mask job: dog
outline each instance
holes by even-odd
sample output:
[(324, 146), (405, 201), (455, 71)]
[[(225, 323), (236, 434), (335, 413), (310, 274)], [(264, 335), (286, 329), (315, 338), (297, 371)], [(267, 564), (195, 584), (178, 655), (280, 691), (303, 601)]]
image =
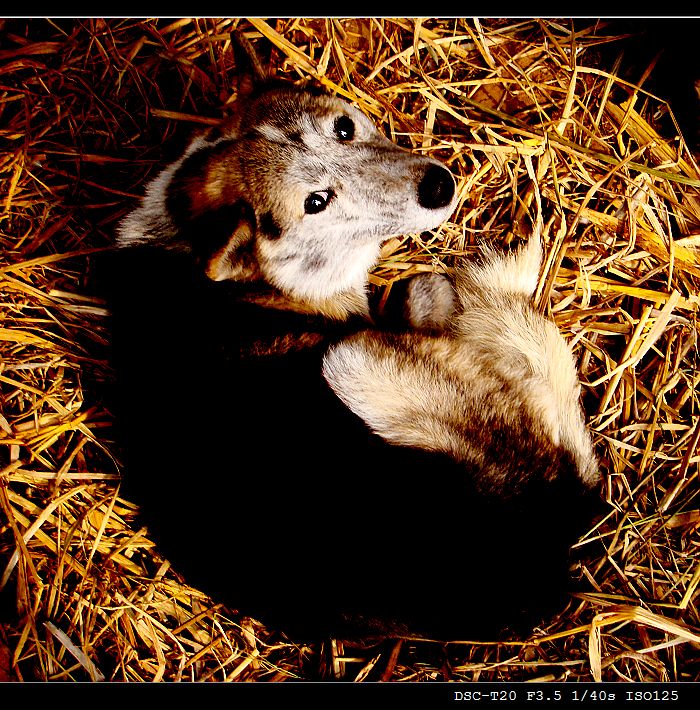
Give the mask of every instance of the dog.
[(312, 640), (332, 636), (361, 640), (406, 636), (448, 639), (494, 636), (506, 629), (526, 630), (564, 602), (568, 576), (568, 549), (589, 519), (601, 475), (580, 406), (580, 390), (573, 356), (556, 327), (531, 305), (543, 253), (539, 231), (511, 253), (484, 247), (478, 258), (462, 263), (453, 280), (433, 273), (409, 280), (397, 320), (384, 323), (370, 308), (367, 277), (388, 237), (437, 228), (455, 210), (456, 182), (444, 164), (393, 145), (362, 112), (340, 99), (308, 87), (269, 81), (252, 58), (248, 90), (241, 90), (232, 119), (193, 140), (183, 154), (149, 183), (142, 202), (119, 225), (112, 303), (115, 363), (121, 400), (117, 412), (126, 459), (125, 493), (138, 503), (157, 544), (188, 583), (295, 638)]

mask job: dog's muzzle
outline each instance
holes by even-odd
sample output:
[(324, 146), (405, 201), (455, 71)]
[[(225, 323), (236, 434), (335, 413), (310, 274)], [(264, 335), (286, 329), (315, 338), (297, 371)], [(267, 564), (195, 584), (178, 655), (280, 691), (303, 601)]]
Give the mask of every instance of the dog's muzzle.
[(438, 209), (443, 208), (450, 204), (454, 196), (455, 188), (455, 182), (453, 177), (448, 169), (438, 164), (429, 164), (426, 170), (418, 185), (418, 202), (420, 206), (426, 209)]

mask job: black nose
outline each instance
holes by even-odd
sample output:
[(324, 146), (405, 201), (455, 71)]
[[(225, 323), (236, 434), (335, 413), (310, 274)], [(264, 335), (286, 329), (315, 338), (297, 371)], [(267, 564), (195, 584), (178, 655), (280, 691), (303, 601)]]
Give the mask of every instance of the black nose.
[(436, 164), (430, 164), (426, 170), (418, 186), (418, 201), (421, 206), (426, 209), (438, 209), (447, 206), (453, 199), (455, 188), (454, 180), (450, 172), (445, 168)]

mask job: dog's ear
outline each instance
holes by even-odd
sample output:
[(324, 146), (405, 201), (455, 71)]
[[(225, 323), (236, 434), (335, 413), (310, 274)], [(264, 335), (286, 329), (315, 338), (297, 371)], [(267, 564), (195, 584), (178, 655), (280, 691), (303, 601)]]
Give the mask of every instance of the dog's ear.
[(223, 206), (200, 214), (187, 221), (181, 229), (181, 237), (208, 278), (215, 281), (231, 280), (240, 281), (248, 281), (256, 279), (259, 273), (255, 251), (255, 233), (256, 227), (255, 216), (252, 209), (248, 203), (241, 199), (232, 204)]
[(202, 256), (205, 274), (212, 280), (217, 281), (229, 280), (246, 281), (255, 279), (258, 275), (258, 268), (255, 253), (255, 215), (247, 203), (241, 201), (230, 207), (223, 208), (212, 214), (206, 215), (206, 221), (216, 223), (215, 229), (210, 231), (210, 238), (218, 230), (220, 235), (227, 234), (227, 238), (218, 241), (211, 252), (212, 243), (210, 240), (210, 250)]
[(168, 212), (177, 226), (179, 238), (192, 253), (208, 277), (214, 280), (250, 280), (258, 274), (254, 246), (256, 223), (254, 211), (240, 190), (241, 180), (237, 179), (236, 170), (237, 163), (228, 153), (229, 147), (226, 143), (202, 148), (194, 152), (185, 159), (174, 173), (167, 187), (166, 204)]
[[(236, 67), (238, 91), (237, 99), (253, 98), (269, 90), (289, 88), (295, 86), (295, 82), (288, 78), (273, 76), (265, 69), (255, 49), (242, 31), (238, 30), (230, 34), (232, 48)], [(304, 90), (316, 94), (328, 93), (326, 89), (309, 81), (309, 85), (304, 85)]]
[(293, 85), (288, 80), (272, 78), (264, 67), (251, 43), (242, 31), (236, 30), (230, 34), (231, 45), (234, 58), (235, 70), (236, 98), (234, 102), (229, 106), (230, 114), (222, 123), (209, 129), (206, 133), (206, 141), (214, 142), (222, 137), (231, 137), (240, 133), (240, 123), (245, 113), (245, 108), (250, 102), (270, 89), (288, 87)]
[(242, 31), (238, 30), (230, 34), (232, 48), (236, 67), (239, 98), (249, 96), (264, 88), (269, 82), (268, 72), (264, 68), (253, 46)]

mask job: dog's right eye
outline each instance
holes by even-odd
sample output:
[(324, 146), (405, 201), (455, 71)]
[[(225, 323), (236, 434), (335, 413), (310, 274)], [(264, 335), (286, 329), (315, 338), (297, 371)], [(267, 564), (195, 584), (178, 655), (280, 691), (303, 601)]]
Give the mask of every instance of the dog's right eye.
[(306, 214), (315, 214), (324, 211), (334, 193), (330, 190), (326, 190), (310, 193), (305, 200), (304, 207)]

